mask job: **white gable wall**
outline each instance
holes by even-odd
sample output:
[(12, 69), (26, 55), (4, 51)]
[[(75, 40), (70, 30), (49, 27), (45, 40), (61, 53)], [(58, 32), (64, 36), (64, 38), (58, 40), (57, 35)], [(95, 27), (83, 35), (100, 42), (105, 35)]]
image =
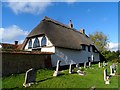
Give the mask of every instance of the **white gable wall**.
[[(70, 49), (60, 48), (56, 47), (55, 50), (55, 54), (53, 54), (51, 58), (52, 60), (52, 66), (56, 66), (57, 60), (61, 60), (61, 66), (64, 65), (69, 65), (71, 62), (72, 64), (81, 63), (88, 62), (88, 57), (91, 57), (93, 54), (94, 58), (94, 61), (100, 61), (99, 54), (100, 53), (88, 52), (88, 48), (86, 46), (86, 51), (84, 50), (74, 50)], [(92, 51), (92, 48), (91, 49)]]

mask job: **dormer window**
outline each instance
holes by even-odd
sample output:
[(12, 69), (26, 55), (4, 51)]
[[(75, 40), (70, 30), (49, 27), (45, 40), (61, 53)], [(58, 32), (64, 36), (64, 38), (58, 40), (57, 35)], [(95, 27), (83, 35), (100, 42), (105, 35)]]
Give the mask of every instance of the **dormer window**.
[(36, 37), (33, 44), (33, 48), (35, 48), (40, 47), (39, 39)]
[(45, 36), (43, 36), (41, 42), (41, 46), (46, 46), (47, 42), (47, 40)]
[(28, 49), (31, 49), (32, 47), (32, 40), (30, 39), (28, 43)]

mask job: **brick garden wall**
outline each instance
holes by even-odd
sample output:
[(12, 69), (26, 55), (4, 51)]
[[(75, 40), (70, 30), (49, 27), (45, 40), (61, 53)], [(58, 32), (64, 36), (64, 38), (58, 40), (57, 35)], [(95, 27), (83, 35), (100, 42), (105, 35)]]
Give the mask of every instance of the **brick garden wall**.
[(51, 67), (51, 54), (42, 54), (26, 53), (14, 53), (2, 52), (2, 75), (4, 76), (17, 73), (26, 72), (28, 69), (33, 68), (38, 69), (43, 68), (47, 68)]

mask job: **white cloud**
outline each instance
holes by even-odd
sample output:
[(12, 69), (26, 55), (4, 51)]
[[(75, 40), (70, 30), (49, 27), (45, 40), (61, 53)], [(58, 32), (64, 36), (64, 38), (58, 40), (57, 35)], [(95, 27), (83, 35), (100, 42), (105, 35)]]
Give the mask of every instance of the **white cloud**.
[(110, 42), (109, 45), (109, 47), (108, 47), (110, 51), (117, 51), (119, 49), (120, 51), (120, 43), (116, 43)]
[(0, 33), (2, 37), (0, 39), (2, 39), (2, 42), (5, 42), (10, 43), (15, 41), (16, 40), (20, 41), (24, 39), (26, 36), (27, 34), (28, 36), (28, 31), (25, 31), (21, 29), (21, 28), (16, 25), (12, 25), (12, 26), (5, 28), (0, 28)]
[(48, 6), (51, 5), (51, 0), (46, 0), (44, 3), (43, 0), (35, 0), (33, 3), (33, 0), (28, 0), (23, 2), (18, 0), (15, 1), (17, 2), (10, 2), (13, 0), (6, 0), (8, 1), (7, 4), (8, 2), (8, 7), (10, 7), (15, 14), (24, 13), (38, 14), (39, 14), (43, 13)]
[(4, 0), (8, 3), (8, 7), (10, 7), (12, 11), (16, 14), (25, 13), (36, 14), (34, 15), (38, 14), (36, 15), (41, 14), (46, 10), (47, 7), (51, 5), (52, 2), (57, 2), (55, 1), (60, 2), (65, 2), (69, 4), (71, 4), (77, 1), (78, 0), (60, 0), (62, 1), (58, 0)]

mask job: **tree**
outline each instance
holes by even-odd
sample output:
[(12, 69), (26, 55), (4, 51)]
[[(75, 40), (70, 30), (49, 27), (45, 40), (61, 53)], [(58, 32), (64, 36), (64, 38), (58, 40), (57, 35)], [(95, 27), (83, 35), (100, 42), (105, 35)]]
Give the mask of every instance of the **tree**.
[(90, 39), (92, 40), (94, 44), (101, 53), (107, 50), (107, 46), (109, 41), (108, 42), (108, 37), (104, 34), (101, 32), (96, 32), (93, 34), (89, 34)]

